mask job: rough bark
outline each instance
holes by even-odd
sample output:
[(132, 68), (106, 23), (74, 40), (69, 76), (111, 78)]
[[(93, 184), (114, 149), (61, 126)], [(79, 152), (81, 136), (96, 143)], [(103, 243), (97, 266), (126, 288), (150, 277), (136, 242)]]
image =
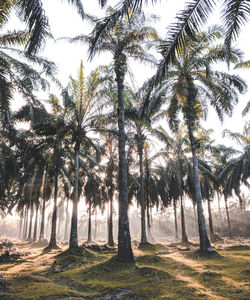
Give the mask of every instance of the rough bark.
[(198, 237), (198, 228), (197, 215), (195, 207), (195, 203), (196, 202), (192, 201), (193, 205), (193, 210), (195, 225), (195, 232)]
[(74, 195), (72, 211), (71, 224), (70, 240), (69, 244), (69, 248), (77, 248), (78, 246), (78, 200), (79, 196), (78, 198), (79, 191), (78, 191), (79, 171), (79, 148), (80, 146), (78, 142), (75, 146), (75, 169), (74, 188)]
[(144, 189), (144, 182), (143, 163), (143, 141), (140, 139), (139, 138), (138, 147), (139, 160), (140, 178), (140, 188), (139, 192), (141, 211), (141, 244), (143, 244), (147, 243), (146, 229), (145, 212), (145, 208)]
[(44, 196), (43, 199), (42, 205), (41, 216), (41, 223), (40, 230), (39, 241), (43, 241), (44, 239), (44, 232), (45, 216), (45, 211), (46, 201)]
[(179, 239), (178, 232), (177, 216), (176, 202), (174, 199), (173, 203), (174, 209), (174, 214), (175, 228), (175, 239), (177, 240)]
[(93, 243), (92, 239), (92, 235), (91, 224), (92, 226), (91, 217), (92, 214), (91, 209), (91, 203), (89, 203), (89, 207), (88, 212), (89, 212), (88, 221), (88, 232), (87, 243), (89, 244)]
[(51, 227), (51, 232), (50, 241), (48, 247), (49, 249), (58, 248), (57, 246), (56, 239), (56, 235), (57, 217), (57, 203), (58, 185), (58, 176), (56, 172), (55, 176), (54, 191), (53, 208), (52, 218)]
[(188, 241), (187, 233), (186, 232), (185, 220), (185, 216), (183, 204), (183, 199), (181, 196), (181, 219), (182, 235), (182, 241), (183, 243), (187, 243)]
[(147, 215), (147, 234), (149, 242), (155, 242), (155, 241), (152, 234), (151, 229), (151, 221), (150, 210), (148, 200), (147, 201), (147, 209), (146, 207)]
[(113, 200), (111, 196), (109, 203), (109, 207), (108, 224), (108, 244), (110, 247), (114, 247), (113, 230)]
[(118, 253), (117, 257), (119, 262), (134, 262), (134, 258), (131, 245), (131, 240), (130, 235), (128, 213), (128, 201), (127, 178), (127, 167), (125, 147), (125, 123), (124, 100), (124, 80), (126, 69), (126, 57), (121, 53), (117, 53), (114, 58), (115, 62), (115, 70), (117, 86), (118, 96), (118, 105), (117, 114), (118, 118), (119, 138), (118, 149), (119, 147), (119, 173), (118, 177), (119, 187), (119, 212), (118, 245)]
[(194, 176), (195, 190), (195, 194), (197, 206), (198, 224), (200, 243), (200, 250), (204, 252), (210, 252), (214, 250), (211, 246), (207, 233), (206, 225), (203, 210), (202, 203), (202, 199), (200, 181), (198, 167), (198, 161), (197, 157), (196, 152), (195, 138), (194, 138), (192, 129), (190, 125), (188, 125), (188, 130), (192, 153), (193, 167)]
[(228, 208), (227, 197), (224, 197), (225, 202), (225, 206), (227, 218), (228, 225), (229, 237), (232, 237), (231, 223), (230, 218), (229, 212)]

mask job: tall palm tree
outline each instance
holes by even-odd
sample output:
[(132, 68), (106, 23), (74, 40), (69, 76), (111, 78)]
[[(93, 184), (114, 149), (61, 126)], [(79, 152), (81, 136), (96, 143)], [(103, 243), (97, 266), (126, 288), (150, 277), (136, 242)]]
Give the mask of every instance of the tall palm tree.
[[(92, 57), (97, 53), (107, 51), (111, 52), (113, 56), (114, 66), (116, 77), (118, 99), (117, 114), (119, 133), (119, 173), (118, 177), (119, 185), (119, 219), (118, 242), (118, 260), (125, 262), (133, 262), (134, 260), (131, 246), (128, 215), (127, 213), (128, 207), (127, 174), (125, 144), (125, 129), (124, 96), (124, 82), (127, 69), (127, 58), (130, 57), (141, 60), (146, 59), (150, 60), (149, 56), (147, 56), (141, 44), (143, 42), (157, 36), (154, 30), (150, 27), (146, 26), (145, 18), (136, 13), (134, 13), (129, 16), (129, 21), (125, 19), (121, 19), (116, 22), (114, 30), (108, 32), (95, 44), (95, 34), (99, 29), (99, 24), (98, 20), (90, 38), (90, 52)], [(107, 13), (109, 17), (116, 11), (109, 7)], [(77, 39), (80, 40), (81, 36)]]
[[(195, 130), (201, 118), (206, 118), (207, 110), (207, 101), (214, 107), (221, 121), (223, 120), (223, 115), (226, 114), (230, 115), (234, 105), (238, 100), (238, 92), (243, 93), (246, 89), (246, 83), (238, 76), (211, 70), (211, 64), (217, 61), (225, 61), (226, 53), (222, 46), (213, 47), (212, 43), (221, 37), (221, 29), (217, 27), (212, 27), (206, 32), (197, 35), (195, 41), (190, 39), (188, 44), (181, 51), (180, 56), (172, 70), (168, 72), (170, 82), (172, 82), (172, 87), (169, 91), (170, 99), (170, 103), (168, 109), (169, 123), (171, 128), (176, 129), (178, 124), (178, 114), (181, 110), (188, 130), (188, 135), (191, 147), (193, 163), (193, 169), (195, 181), (195, 196), (197, 204), (198, 220), (200, 240), (200, 247), (201, 251), (209, 251), (212, 249), (208, 238), (206, 228), (202, 205), (202, 199), (198, 167), (197, 151), (199, 144), (195, 135)], [(231, 57), (234, 62), (240, 59), (238, 51), (234, 50), (234, 55)]]
[(100, 91), (99, 86), (101, 82), (101, 78), (98, 69), (92, 72), (89, 77), (85, 81), (82, 62), (81, 60), (78, 78), (76, 79), (70, 78), (70, 82), (67, 88), (63, 90), (62, 94), (64, 103), (64, 113), (65, 125), (68, 130), (67, 134), (71, 137), (71, 141), (74, 146), (74, 187), (73, 206), (71, 224), (71, 229), (69, 247), (74, 248), (78, 247), (78, 235), (77, 231), (78, 217), (77, 218), (78, 211), (79, 189), (78, 187), (79, 183), (79, 155), (86, 155), (86, 149), (82, 148), (88, 144), (97, 149), (89, 135), (92, 130), (92, 133), (95, 129), (94, 125), (96, 116), (102, 107), (101, 102), (97, 103), (98, 98), (100, 101)]
[[(143, 85), (136, 93), (128, 90), (126, 93), (130, 93), (131, 97), (130, 101), (125, 107), (125, 115), (127, 122), (130, 126), (132, 131), (132, 138), (136, 143), (137, 150), (139, 158), (139, 171), (140, 175), (139, 183), (140, 187), (139, 192), (139, 201), (141, 208), (141, 244), (147, 243), (146, 228), (146, 219), (145, 212), (146, 214), (145, 203), (145, 180), (146, 178), (144, 170), (144, 154), (145, 146), (147, 143), (149, 133), (153, 130), (151, 126), (158, 118), (158, 111), (160, 107), (166, 100), (166, 86), (164, 85), (154, 89), (149, 95), (148, 83), (151, 79)], [(145, 106), (145, 100), (148, 103)], [(147, 99), (149, 96), (149, 100)]]

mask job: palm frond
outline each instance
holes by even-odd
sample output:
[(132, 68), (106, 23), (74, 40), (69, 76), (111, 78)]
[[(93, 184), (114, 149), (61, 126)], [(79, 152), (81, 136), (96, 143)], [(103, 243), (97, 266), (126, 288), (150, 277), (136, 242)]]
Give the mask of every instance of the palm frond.
[(234, 40), (239, 36), (241, 27), (243, 25), (246, 23), (250, 15), (250, 4), (248, 0), (224, 0), (223, 6), (222, 19), (226, 29), (225, 45), (227, 53), (227, 61), (229, 65), (230, 60), (231, 50), (231, 45)]
[(176, 17), (177, 21), (171, 25), (170, 25), (167, 36), (164, 42), (159, 47), (164, 57), (161, 62), (158, 69), (156, 76), (156, 83), (161, 82), (165, 78), (170, 64), (174, 63), (175, 59), (180, 53), (181, 49), (185, 48), (186, 41), (189, 37), (194, 38), (195, 34), (206, 21), (209, 15), (212, 11), (215, 0), (193, 0), (188, 2), (184, 10), (179, 12)]
[(30, 32), (30, 38), (26, 46), (26, 51), (28, 55), (34, 54), (38, 52), (45, 43), (45, 39), (49, 34), (49, 25), (47, 16), (45, 14), (41, 0), (23, 0), (21, 1), (17, 1), (16, 4), (17, 13), (22, 20), (27, 23), (29, 34)]

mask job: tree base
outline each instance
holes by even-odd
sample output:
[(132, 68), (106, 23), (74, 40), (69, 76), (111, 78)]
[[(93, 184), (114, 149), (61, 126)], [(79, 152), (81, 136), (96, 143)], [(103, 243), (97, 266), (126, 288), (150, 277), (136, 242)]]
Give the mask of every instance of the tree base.
[(44, 247), (44, 251), (46, 251), (57, 250), (61, 248), (59, 247), (55, 244), (51, 245), (50, 243), (45, 249)]

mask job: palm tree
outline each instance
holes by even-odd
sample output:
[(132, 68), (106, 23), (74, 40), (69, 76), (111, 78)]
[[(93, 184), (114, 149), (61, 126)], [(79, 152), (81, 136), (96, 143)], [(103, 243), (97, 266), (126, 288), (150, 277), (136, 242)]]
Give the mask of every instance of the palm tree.
[(141, 208), (141, 244), (147, 243), (146, 227), (145, 206), (145, 181), (146, 177), (144, 173), (144, 148), (147, 143), (148, 137), (147, 137), (152, 129), (151, 125), (158, 119), (158, 113), (159, 107), (163, 104), (166, 99), (165, 95), (166, 93), (166, 87), (167, 86), (163, 85), (155, 89), (149, 93), (149, 83), (151, 82), (151, 78), (150, 80), (143, 84), (143, 86), (135, 93), (130, 90), (126, 91), (126, 93), (131, 95), (131, 98), (129, 102), (125, 107), (125, 116), (127, 120), (128, 126), (129, 124), (132, 131), (129, 135), (132, 133), (132, 140), (136, 142), (136, 145), (139, 158), (139, 183), (140, 187), (139, 192), (139, 201)]
[(247, 181), (250, 176), (250, 161), (249, 157), (250, 149), (249, 143), (250, 145), (250, 123), (247, 122), (243, 130), (243, 134), (235, 132), (231, 132), (230, 130), (224, 130), (223, 135), (232, 138), (244, 149), (239, 157), (233, 158), (229, 161), (227, 163), (222, 171), (220, 175), (221, 180), (224, 181), (224, 187), (223, 191), (225, 196), (225, 199), (232, 195), (233, 190), (238, 198), (240, 203), (240, 207), (242, 215), (244, 221), (243, 205), (242, 198), (240, 192), (240, 188), (242, 183), (248, 185)]
[(115, 179), (116, 177), (117, 157), (116, 148), (115, 150), (116, 145), (114, 141), (113, 142), (113, 137), (111, 133), (106, 133), (105, 136), (106, 141), (105, 146), (105, 156), (108, 160), (106, 164), (105, 173), (105, 185), (107, 189), (108, 201), (108, 209), (107, 207), (108, 215), (108, 244), (110, 247), (114, 247), (113, 230), (113, 206), (114, 196), (116, 191), (115, 186), (116, 188), (116, 183)]
[(186, 231), (185, 217), (183, 201), (185, 189), (185, 184), (184, 177), (186, 177), (188, 173), (189, 168), (188, 167), (189, 163), (184, 153), (188, 151), (184, 146), (188, 144), (187, 139), (185, 135), (185, 130), (184, 126), (180, 126), (179, 130), (173, 134), (176, 136), (173, 139), (164, 128), (160, 126), (160, 127), (154, 130), (154, 133), (160, 141), (164, 143), (166, 147), (165, 153), (166, 165), (162, 176), (166, 176), (165, 180), (168, 197), (172, 202), (174, 207), (175, 225), (175, 237), (178, 241), (178, 233), (176, 211), (176, 205), (178, 200), (180, 200), (181, 208), (181, 218), (182, 240), (183, 243), (187, 243), (188, 239)]
[[(179, 56), (179, 54), (188, 41), (189, 38), (193, 38), (196, 34), (206, 22), (208, 18), (215, 8), (220, 4), (220, 0), (191, 0), (186, 3), (184, 8), (176, 14), (176, 20), (168, 27), (167, 38), (161, 45), (162, 53), (164, 53), (164, 58), (161, 63), (156, 76), (156, 83), (161, 82), (165, 77), (169, 67)], [(222, 7), (222, 19), (225, 30), (225, 42), (227, 61), (229, 63), (232, 49), (231, 45), (237, 38), (239, 36), (241, 27), (247, 22), (250, 15), (250, 4), (248, 0), (224, 0)], [(149, 0), (122, 0), (119, 4), (114, 12), (110, 15), (100, 20), (99, 23), (98, 30), (96, 30), (92, 49), (94, 48), (99, 39), (103, 39), (105, 35), (115, 27), (117, 20), (134, 11), (141, 11), (143, 7), (143, 4), (147, 4)], [(101, 3), (102, 7), (106, 5), (107, 0), (103, 0)], [(153, 4), (157, 2), (157, 0), (153, 0)]]
[[(101, 78), (98, 69), (92, 72), (89, 77), (85, 81), (82, 62), (81, 60), (78, 78), (76, 79), (70, 78), (70, 82), (67, 88), (63, 90), (62, 94), (64, 103), (64, 113), (65, 125), (67, 128), (67, 135), (71, 137), (71, 140), (74, 146), (74, 186), (73, 207), (71, 223), (71, 228), (69, 248), (78, 248), (78, 235), (77, 231), (78, 217), (77, 218), (78, 211), (79, 189), (78, 187), (79, 183), (79, 155), (86, 155), (86, 149), (81, 149), (82, 145), (86, 147), (88, 144), (97, 149), (88, 134), (95, 129), (94, 125), (96, 116), (102, 107), (102, 106), (99, 100), (98, 106), (96, 100), (100, 99), (100, 91), (99, 86), (101, 82)], [(55, 99), (57, 99), (54, 95)]]
[(84, 194), (86, 198), (86, 201), (88, 205), (88, 232), (87, 243), (89, 244), (93, 243), (92, 237), (92, 233), (91, 224), (92, 224), (91, 220), (92, 212), (92, 208), (98, 206), (96, 205), (101, 205), (102, 195), (103, 197), (102, 190), (102, 186), (100, 178), (94, 173), (88, 175), (88, 178), (86, 183), (84, 187)]
[[(125, 262), (133, 262), (134, 260), (131, 245), (130, 236), (128, 214), (127, 216), (128, 205), (127, 174), (125, 144), (125, 128), (124, 95), (124, 81), (127, 68), (127, 57), (131, 57), (142, 60), (150, 57), (146, 55), (143, 48), (140, 43), (156, 36), (155, 32), (152, 28), (147, 26), (144, 17), (137, 14), (138, 13), (134, 13), (129, 16), (129, 21), (124, 19), (117, 21), (114, 30), (109, 32), (95, 43), (95, 34), (99, 29), (99, 24), (98, 20), (89, 40), (90, 42), (90, 52), (92, 57), (99, 52), (108, 51), (112, 53), (114, 62), (114, 67), (116, 78), (118, 99), (117, 113), (119, 133), (119, 173), (118, 177), (119, 185), (119, 219), (118, 242), (118, 260)], [(108, 16), (110, 16), (116, 11), (110, 8), (108, 10)], [(81, 40), (81, 36), (74, 39), (75, 40)]]
[[(223, 120), (223, 114), (231, 114), (234, 105), (238, 100), (238, 92), (243, 93), (246, 89), (246, 84), (242, 79), (235, 75), (230, 75), (226, 73), (211, 70), (211, 63), (225, 59), (226, 55), (224, 48), (221, 46), (212, 47), (211, 43), (217, 40), (221, 35), (221, 30), (217, 27), (212, 27), (207, 32), (197, 35), (195, 42), (191, 39), (188, 45), (183, 49), (178, 60), (177, 59), (175, 65), (169, 74), (169, 81), (172, 82), (172, 87), (169, 92), (170, 98), (170, 103), (168, 108), (169, 122), (171, 128), (176, 129), (178, 124), (177, 114), (181, 111), (183, 115), (188, 131), (189, 140), (191, 147), (192, 154), (195, 189), (195, 195), (197, 206), (200, 241), (200, 247), (201, 251), (211, 251), (211, 246), (207, 234), (203, 212), (202, 203), (202, 198), (198, 168), (197, 149), (199, 148), (199, 144), (194, 134), (200, 119), (206, 117), (207, 110), (206, 107), (208, 100), (215, 109), (221, 121)], [(231, 60), (236, 61), (240, 58), (236, 50), (234, 50), (234, 55)]]

